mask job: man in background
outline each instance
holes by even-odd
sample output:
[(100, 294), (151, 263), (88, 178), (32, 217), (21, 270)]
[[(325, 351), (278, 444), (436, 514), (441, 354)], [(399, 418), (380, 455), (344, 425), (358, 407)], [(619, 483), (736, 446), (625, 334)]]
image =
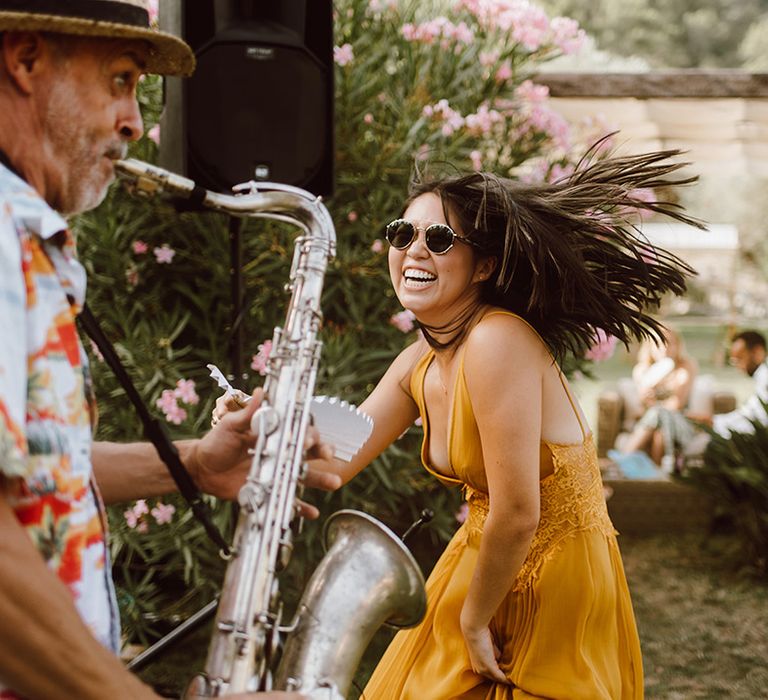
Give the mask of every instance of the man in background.
[(743, 405), (731, 412), (714, 416), (712, 426), (715, 432), (726, 438), (733, 432), (742, 433), (753, 433), (754, 429), (751, 421), (755, 420), (768, 426), (768, 416), (761, 401), (768, 401), (768, 366), (766, 362), (766, 338), (760, 333), (753, 330), (744, 330), (732, 338), (730, 349), (730, 363), (754, 379), (755, 391)]

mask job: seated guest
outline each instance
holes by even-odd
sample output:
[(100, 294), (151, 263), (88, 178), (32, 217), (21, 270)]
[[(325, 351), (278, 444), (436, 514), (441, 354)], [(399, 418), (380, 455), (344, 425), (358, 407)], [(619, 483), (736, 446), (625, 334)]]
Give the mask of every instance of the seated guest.
[(617, 461), (622, 462), (621, 453), (628, 454), (643, 450), (647, 451), (655, 464), (660, 464), (666, 473), (674, 470), (676, 451), (685, 447), (693, 437), (695, 429), (684, 414), (697, 370), (696, 362), (687, 355), (682, 338), (678, 332), (668, 328), (663, 331), (664, 344), (657, 344), (653, 341), (645, 341), (640, 349), (637, 364), (633, 370), (633, 379), (645, 411), (617, 456)]
[(766, 339), (762, 334), (753, 330), (746, 330), (733, 337), (730, 348), (730, 363), (753, 378), (755, 383), (755, 392), (742, 406), (731, 412), (714, 416), (712, 426), (715, 432), (728, 438), (732, 432), (749, 433), (754, 432), (751, 420), (755, 420), (768, 425), (768, 416), (761, 401), (768, 401), (768, 367), (766, 363)]

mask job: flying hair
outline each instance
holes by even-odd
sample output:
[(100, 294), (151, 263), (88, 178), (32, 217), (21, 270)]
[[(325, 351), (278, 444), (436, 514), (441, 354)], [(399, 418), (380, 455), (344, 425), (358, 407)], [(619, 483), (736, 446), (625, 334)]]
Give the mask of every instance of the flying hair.
[[(447, 219), (477, 246), (478, 254), (497, 258), (496, 270), (482, 286), (482, 301), (516, 312), (536, 329), (558, 361), (569, 353), (580, 355), (594, 343), (598, 328), (627, 345), (634, 339), (660, 338), (664, 326), (650, 314), (658, 309), (665, 293), (681, 295), (686, 291), (686, 278), (696, 272), (676, 255), (650, 243), (639, 228), (639, 212), (646, 211), (706, 230), (704, 223), (686, 214), (680, 204), (659, 199), (645, 200), (637, 191), (643, 189), (660, 190), (692, 184), (698, 177), (678, 175), (688, 163), (676, 160), (682, 153), (678, 150), (663, 150), (638, 155), (598, 157), (604, 138), (587, 150), (571, 174), (552, 183), (526, 183), (481, 172), (412, 182), (408, 202), (423, 194), (433, 192), (441, 198)], [(455, 334), (444, 344), (429, 333), (446, 329), (421, 326), (428, 342), (438, 349), (454, 346), (465, 335), (471, 315), (467, 313), (467, 323), (454, 323)]]

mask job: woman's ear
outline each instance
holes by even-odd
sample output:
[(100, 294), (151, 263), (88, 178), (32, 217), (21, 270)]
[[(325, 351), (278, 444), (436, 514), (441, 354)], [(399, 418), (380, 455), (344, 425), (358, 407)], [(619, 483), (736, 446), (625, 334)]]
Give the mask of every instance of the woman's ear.
[(481, 258), (477, 261), (474, 276), (474, 282), (482, 282), (487, 280), (492, 275), (496, 268), (498, 260), (495, 256), (490, 256)]

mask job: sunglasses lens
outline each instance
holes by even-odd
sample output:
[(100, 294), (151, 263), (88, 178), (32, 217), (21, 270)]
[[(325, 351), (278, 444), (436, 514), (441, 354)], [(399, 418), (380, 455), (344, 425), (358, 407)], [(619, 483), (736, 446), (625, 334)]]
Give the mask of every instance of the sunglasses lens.
[(415, 228), (410, 222), (403, 220), (396, 220), (387, 225), (385, 235), (388, 241), (394, 248), (403, 249), (407, 247), (413, 240), (415, 233)]
[(440, 224), (435, 224), (427, 228), (426, 235), (426, 244), (430, 251), (437, 254), (441, 254), (446, 252), (452, 247), (454, 238), (454, 232), (450, 227)]

